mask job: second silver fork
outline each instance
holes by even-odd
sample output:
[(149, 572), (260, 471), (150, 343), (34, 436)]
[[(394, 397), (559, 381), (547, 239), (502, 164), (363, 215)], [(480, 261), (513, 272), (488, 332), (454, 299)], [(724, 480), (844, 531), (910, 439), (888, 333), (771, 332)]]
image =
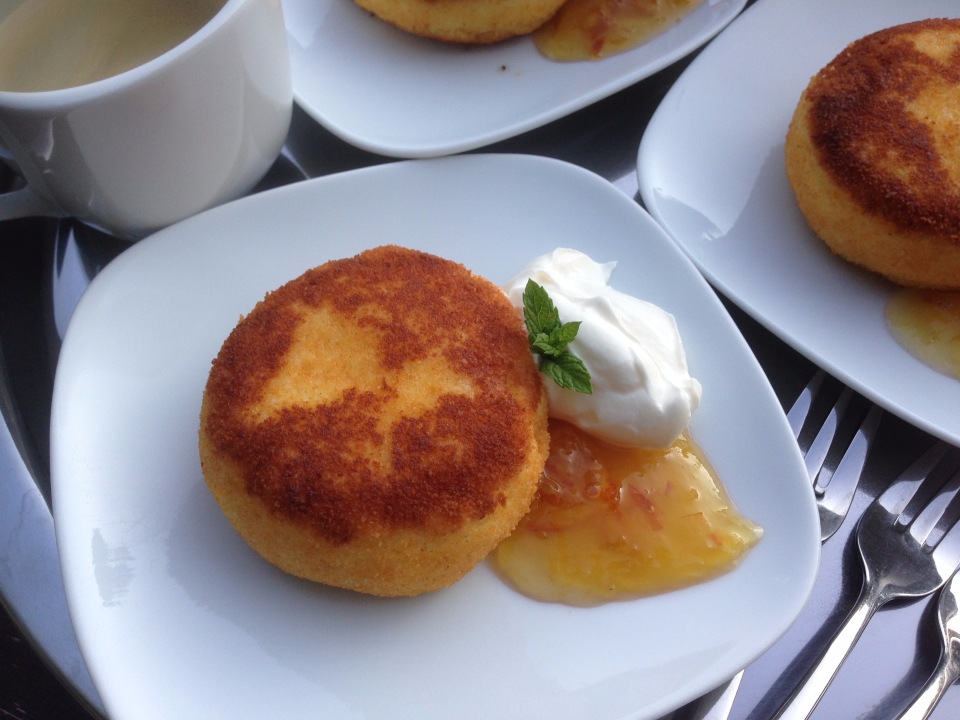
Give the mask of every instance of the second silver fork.
[(935, 592), (955, 570), (960, 560), (960, 474), (956, 450), (938, 442), (898, 478), (865, 511), (857, 527), (857, 544), (861, 555), (864, 574), (863, 588), (853, 609), (826, 649), (774, 717), (793, 720), (809, 717), (877, 609), (894, 599), (918, 598)]

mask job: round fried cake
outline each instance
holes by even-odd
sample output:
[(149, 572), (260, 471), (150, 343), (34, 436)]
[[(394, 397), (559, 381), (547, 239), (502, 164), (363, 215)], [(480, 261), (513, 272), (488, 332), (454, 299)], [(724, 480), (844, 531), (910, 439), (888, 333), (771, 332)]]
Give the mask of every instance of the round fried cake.
[(402, 30), (422, 37), (448, 42), (468, 44), (489, 44), (533, 32), (553, 16), (566, 0), (355, 0), (360, 7)]
[(317, 267), (266, 296), (231, 332), (212, 365), (202, 403), (199, 447), (205, 481), (231, 523), (248, 543), (267, 560), (294, 575), (330, 585), (382, 596), (413, 595), (445, 587), (465, 575), (514, 529), (531, 504), (548, 450), (547, 401), (520, 316), (498, 287), (449, 260), (388, 245)]
[(960, 20), (933, 19), (888, 28), (855, 41), (811, 79), (795, 111), (786, 139), (787, 175), (801, 209), (812, 229), (836, 254), (903, 285), (949, 289), (960, 288)]

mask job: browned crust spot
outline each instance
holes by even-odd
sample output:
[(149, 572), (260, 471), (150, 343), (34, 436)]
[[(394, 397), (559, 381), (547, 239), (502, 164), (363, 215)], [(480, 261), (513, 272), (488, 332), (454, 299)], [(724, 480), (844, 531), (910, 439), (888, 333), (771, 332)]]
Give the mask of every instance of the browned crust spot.
[[(260, 499), (271, 511), (310, 528), (334, 545), (400, 528), (419, 528), (442, 533), (489, 514), (504, 503), (505, 486), (525, 464), (533, 443), (530, 423), (542, 400), (542, 385), (527, 347), (527, 338), (518, 314), (499, 289), (453, 261), (390, 245), (319, 266), (269, 294), (229, 335), (212, 366), (205, 393), (202, 423), (207, 443), (244, 473), (246, 492)], [(375, 337), (375, 356), (354, 358), (357, 363), (372, 363), (385, 378), (375, 390), (349, 388), (332, 402), (293, 404), (263, 418), (252, 418), (251, 410), (262, 398), (265, 388), (281, 371), (303, 320), (303, 307), (329, 310)], [(381, 411), (399, 392), (391, 383), (410, 379), (404, 372), (411, 363), (435, 354), (443, 357), (449, 374), (465, 378), (472, 392), (442, 394), (425, 413), (396, 416), (385, 429)], [(309, 381), (322, 384), (328, 379), (321, 374)]]
[[(910, 107), (928, 93), (937, 94), (942, 86), (960, 87), (960, 20), (935, 19), (909, 23), (879, 31), (853, 42), (814, 77), (806, 91), (811, 138), (819, 158), (836, 183), (846, 189), (865, 210), (882, 217), (900, 229), (934, 234), (954, 244), (960, 243), (960, 126), (955, 119), (956, 108), (943, 108), (943, 116), (920, 117)], [(940, 33), (954, 45), (945, 57), (933, 57), (917, 46), (916, 38), (926, 32)], [(943, 150), (953, 150), (948, 157)]]

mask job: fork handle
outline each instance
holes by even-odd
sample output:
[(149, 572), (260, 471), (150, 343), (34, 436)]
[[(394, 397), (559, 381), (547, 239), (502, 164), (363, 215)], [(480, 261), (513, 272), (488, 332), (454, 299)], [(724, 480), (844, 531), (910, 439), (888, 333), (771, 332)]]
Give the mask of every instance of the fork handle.
[(829, 644), (774, 716), (775, 720), (801, 720), (810, 716), (829, 686), (842, 664), (853, 648), (869, 621), (880, 605), (879, 597), (868, 588), (866, 583), (857, 602)]
[(960, 675), (960, 659), (955, 654), (943, 652), (935, 670), (920, 692), (902, 714), (898, 715), (897, 720), (926, 720), (934, 709), (947, 689)]

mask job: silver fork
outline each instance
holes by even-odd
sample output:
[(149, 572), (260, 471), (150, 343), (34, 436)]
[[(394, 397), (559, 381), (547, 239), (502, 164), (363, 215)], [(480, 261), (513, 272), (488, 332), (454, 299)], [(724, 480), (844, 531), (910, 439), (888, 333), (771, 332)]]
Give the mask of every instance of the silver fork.
[(828, 375), (822, 369), (817, 371), (787, 413), (787, 418), (798, 442), (814, 491), (820, 517), (821, 541), (826, 541), (839, 529), (849, 510), (882, 414), (881, 409)]
[(938, 664), (928, 681), (903, 713), (898, 716), (898, 720), (926, 720), (939, 702), (948, 687), (960, 677), (960, 603), (960, 573), (956, 573), (941, 591), (938, 603), (938, 622), (943, 648)]
[[(850, 507), (883, 411), (819, 368), (787, 411), (787, 419), (799, 445), (814, 492), (820, 516), (822, 543), (831, 537), (841, 525)], [(742, 670), (729, 681), (689, 707), (673, 716), (673, 720), (728, 720), (743, 674)]]
[(892, 600), (922, 597), (934, 592), (943, 585), (960, 563), (960, 472), (958, 468), (958, 450), (938, 441), (899, 477), (864, 512), (857, 529), (857, 541), (864, 572), (863, 586), (856, 604), (829, 645), (780, 709), (774, 718), (808, 718), (825, 692), (876, 610)]

